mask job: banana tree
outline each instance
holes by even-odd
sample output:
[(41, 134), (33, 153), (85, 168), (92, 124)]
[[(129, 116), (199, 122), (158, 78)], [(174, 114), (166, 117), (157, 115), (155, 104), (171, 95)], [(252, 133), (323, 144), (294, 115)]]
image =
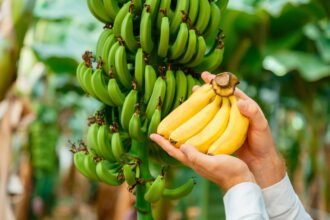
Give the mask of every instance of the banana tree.
[[(152, 205), (164, 198), (177, 199), (186, 195), (192, 191), (195, 182), (190, 177), (186, 183), (176, 188), (169, 186), (167, 167), (179, 166), (177, 162), (149, 140), (148, 136), (155, 131), (162, 118), (179, 105), (190, 96), (193, 86), (201, 84), (199, 74), (205, 70), (216, 73), (223, 59), (224, 45), (223, 40), (224, 36), (221, 29), (219, 16), (224, 12), (228, 1), (192, 1), (188, 0), (178, 1), (158, 0), (112, 1), (87, 0), (90, 11), (100, 22), (104, 23), (104, 29), (96, 43), (95, 49), (87, 50), (82, 56), (83, 60), (77, 67), (77, 79), (83, 91), (103, 103), (105, 106), (88, 119), (89, 126), (86, 142), (81, 142), (73, 147), (75, 165), (79, 171), (88, 178), (114, 185), (120, 185), (123, 181), (127, 182), (136, 197), (135, 207), (138, 214), (138, 219), (153, 219), (152, 212)], [(155, 162), (160, 165), (156, 172), (149, 167)]]

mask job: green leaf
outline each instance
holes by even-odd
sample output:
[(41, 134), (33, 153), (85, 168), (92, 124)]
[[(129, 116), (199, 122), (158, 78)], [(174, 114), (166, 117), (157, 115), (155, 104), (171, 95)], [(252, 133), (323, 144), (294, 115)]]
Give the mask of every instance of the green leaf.
[(283, 51), (266, 56), (263, 62), (263, 67), (268, 70), (274, 73), (275, 75), (282, 76), (294, 70), (297, 70), (301, 76), (303, 78), (307, 81), (316, 81), (325, 77), (330, 76), (330, 65), (324, 63), (320, 58), (315, 55), (308, 53), (292, 51)]

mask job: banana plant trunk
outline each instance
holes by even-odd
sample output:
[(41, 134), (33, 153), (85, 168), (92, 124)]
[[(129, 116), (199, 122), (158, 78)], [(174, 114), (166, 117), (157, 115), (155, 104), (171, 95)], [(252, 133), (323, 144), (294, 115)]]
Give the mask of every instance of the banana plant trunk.
[[(134, 140), (132, 140), (131, 154), (136, 157), (139, 158), (140, 164), (141, 177), (143, 180), (147, 180), (152, 178), (149, 168), (148, 149), (146, 149), (147, 145), (146, 143), (142, 142), (138, 142)], [(144, 196), (146, 192), (146, 187), (145, 183), (141, 183), (136, 186), (136, 202), (135, 207), (137, 211), (137, 219), (140, 220), (153, 220), (151, 208), (151, 204), (144, 199)]]
[(1, 6), (0, 10), (3, 18), (0, 22), (0, 70), (1, 68), (0, 77), (0, 101), (3, 100), (7, 92), (7, 91), (15, 80), (17, 75), (17, 64), (19, 59), (20, 53), (26, 33), (32, 20), (32, 14), (35, 3), (35, 0), (5, 0), (1, 2)]

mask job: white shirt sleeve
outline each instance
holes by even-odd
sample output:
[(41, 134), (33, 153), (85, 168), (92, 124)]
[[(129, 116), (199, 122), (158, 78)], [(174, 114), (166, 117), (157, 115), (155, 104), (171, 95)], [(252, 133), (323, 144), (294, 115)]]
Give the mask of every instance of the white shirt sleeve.
[(269, 219), (260, 187), (256, 184), (251, 182), (245, 182), (236, 185), (229, 189), (226, 193), (223, 199), (225, 208), (226, 220), (267, 220)]
[(295, 192), (286, 173), (286, 176), (279, 182), (273, 185), (266, 188), (262, 189), (262, 192), (268, 214), (271, 220), (308, 220), (313, 219), (309, 215), (305, 210), (303, 206)]

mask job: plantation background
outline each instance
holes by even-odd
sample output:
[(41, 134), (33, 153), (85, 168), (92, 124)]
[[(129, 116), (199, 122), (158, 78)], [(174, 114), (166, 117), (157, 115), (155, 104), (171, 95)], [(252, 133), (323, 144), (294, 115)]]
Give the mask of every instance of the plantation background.
[[(0, 20), (0, 108), (1, 127), (0, 132), (0, 147), (2, 151), (0, 158), (0, 202), (0, 219), (9, 219), (1, 216), (11, 212), (19, 219), (119, 219), (132, 212), (132, 200), (125, 186), (115, 188), (88, 181), (73, 169), (69, 140), (76, 142), (87, 132), (87, 118), (101, 105), (98, 101), (86, 96), (80, 88), (75, 78), (75, 68), (81, 60), (82, 53), (86, 50), (95, 50), (95, 44), (103, 26), (88, 12), (86, 1), (66, 0), (0, 0), (1, 9)], [(220, 18), (225, 36), (225, 51), (224, 60), (219, 71), (229, 71), (238, 75), (241, 80), (239, 87), (259, 103), (269, 121), (276, 144), (286, 160), (288, 171), (295, 189), (308, 211), (314, 219), (330, 219), (330, 50), (330, 2), (326, 0), (232, 0)], [(223, 193), (211, 183), (200, 178), (189, 169), (182, 167), (171, 170), (174, 183), (180, 183), (192, 176), (196, 176), (197, 184), (192, 194), (185, 198), (172, 204), (160, 204), (166, 211), (160, 215), (164, 219), (225, 219), (222, 198)], [(30, 168), (33, 161), (30, 156), (28, 124), (36, 120), (41, 121), (48, 126), (43, 129), (54, 128), (53, 136), (57, 137), (53, 142), (44, 129), (39, 133), (55, 149), (56, 158), (53, 163), (53, 172), (49, 173), (47, 181), (36, 184), (39, 176)]]

